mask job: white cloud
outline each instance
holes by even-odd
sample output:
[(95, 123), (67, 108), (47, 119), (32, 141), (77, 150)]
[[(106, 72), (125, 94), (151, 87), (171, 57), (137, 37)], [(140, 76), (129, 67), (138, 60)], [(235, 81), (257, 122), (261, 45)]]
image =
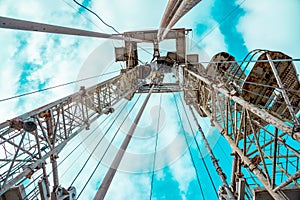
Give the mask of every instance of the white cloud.
[[(190, 155), (188, 149), (185, 154), (179, 159), (177, 161), (170, 165), (170, 169), (173, 176), (177, 181), (179, 185), (179, 189), (182, 195), (182, 199), (186, 195), (190, 184), (192, 180), (195, 180), (196, 174), (195, 175), (195, 170), (191, 164), (191, 160)], [(184, 138), (182, 138), (183, 140), (184, 142)]]
[[(108, 24), (112, 25), (121, 32), (128, 31), (136, 30), (140, 30), (157, 29), (159, 25), (165, 6), (167, 2), (165, 1), (158, 1), (152, 2), (154, 1), (128, 0), (121, 1), (115, 0), (111, 0), (109, 1), (92, 1), (92, 9), (102, 17)], [(105, 29), (113, 32), (111, 29)]]
[[(8, 58), (15, 53), (16, 49), (13, 45), (17, 45), (18, 43), (16, 39), (10, 30), (5, 30), (7, 31), (1, 31), (0, 34), (0, 42), (1, 46), (6, 47), (5, 49), (1, 48), (0, 49), (1, 62), (0, 66), (1, 72), (0, 77), (0, 84), (1, 88), (0, 99), (2, 99), (13, 96), (15, 92), (18, 88), (18, 75), (21, 71), (14, 65), (16, 65), (14, 61), (9, 59), (6, 58)], [(16, 100), (11, 100), (10, 103), (4, 102), (0, 102), (1, 113), (5, 113), (6, 114), (0, 116), (1, 122), (5, 120), (7, 120), (6, 116), (14, 116), (15, 110), (14, 112), (14, 107), (17, 102)]]
[[(227, 45), (226, 45), (224, 36), (220, 31), (219, 27), (216, 27), (213, 32), (205, 37), (200, 43), (200, 44), (205, 52), (206, 54), (202, 55), (205, 57), (203, 58), (209, 58), (209, 60), (203, 60), (206, 61), (210, 61), (211, 57), (220, 52), (225, 51), (226, 53), (227, 49)], [(213, 27), (216, 24), (212, 23), (211, 23)]]
[[(94, 49), (99, 45), (101, 40), (86, 38), (14, 31), (0, 30), (0, 42), (2, 47), (0, 56), (3, 63), (0, 67), (2, 72), (0, 76), (1, 90), (0, 96), (4, 98), (15, 95), (20, 86), (19, 79), (24, 62), (31, 62), (42, 66), (27, 77), (30, 82), (28, 88), (36, 90), (39, 82), (48, 81), (46, 87), (57, 85), (95, 74), (96, 70), (103, 71), (101, 63), (95, 63), (93, 69), (89, 68), (92, 64), (84, 62)], [(0, 2), (0, 15), (45, 23), (88, 29), (99, 30), (87, 19), (92, 19), (103, 31), (113, 32), (92, 15), (86, 12), (82, 15), (75, 14), (78, 7), (74, 4), (75, 9), (62, 1), (46, 1), (22, 0), (17, 3), (6, 0)], [(128, 0), (120, 1), (114, 0), (112, 1), (92, 1), (91, 8), (101, 16), (108, 23), (114, 26), (120, 31), (126, 31), (158, 28), (167, 1), (154, 1)], [(172, 163), (171, 168), (172, 174), (179, 183), (179, 188), (184, 196), (187, 191), (189, 184), (195, 177), (194, 171), (187, 153), (180, 159), (183, 152), (187, 152), (184, 136), (177, 136), (180, 129), (178, 126), (176, 108), (167, 105), (172, 101), (168, 100), (165, 106), (165, 112), (169, 119), (160, 135), (159, 144), (161, 167), (167, 163)], [(17, 107), (18, 102), (14, 100), (1, 105), (1, 113), (7, 113), (1, 116), (0, 121), (5, 120), (67, 95), (74, 91), (75, 85), (56, 89), (51, 91), (25, 97), (22, 106)], [(149, 191), (149, 173), (142, 178), (137, 179), (123, 174), (117, 176), (108, 195), (113, 196), (117, 199), (130, 199), (142, 199), (140, 191)], [(176, 26), (181, 28), (187, 21), (189, 27), (193, 27), (200, 17), (200, 22), (207, 23), (210, 27), (216, 24), (213, 20), (207, 20), (210, 14), (209, 3), (202, 2)], [(226, 49), (223, 36), (218, 28), (199, 44), (210, 57), (215, 53)], [(95, 184), (103, 175), (105, 171), (97, 170), (97, 176), (93, 177), (85, 192), (91, 198), (95, 192)], [(84, 152), (82, 157), (73, 156), (70, 162), (77, 161), (76, 170), (82, 165), (88, 153)], [(98, 160), (92, 160), (83, 173), (82, 177), (88, 177)], [(74, 171), (70, 170), (61, 182), (62, 186), (68, 187)], [(156, 98), (145, 113), (147, 118), (152, 115), (149, 109), (158, 104)], [(21, 43), (19, 35), (28, 43), (23, 49), (19, 49)], [(60, 167), (60, 173), (67, 169), (68, 165)], [(141, 145), (130, 150), (140, 150), (144, 147)], [(98, 55), (107, 58), (104, 52)], [(144, 121), (143, 126), (150, 125)], [(165, 148), (173, 144), (172, 148)], [(132, 197), (133, 192), (137, 195)], [(204, 51), (200, 48), (199, 52)], [(205, 16), (201, 17), (204, 12)], [(107, 67), (106, 63), (102, 64)], [(160, 175), (160, 179), (164, 176)]]
[(136, 200), (145, 199), (149, 198), (150, 190), (150, 182), (151, 180), (148, 174), (133, 174), (121, 173), (117, 173), (112, 183), (113, 187), (110, 187), (106, 196), (106, 199), (112, 199), (116, 200), (131, 199)]
[[(189, 27), (193, 29), (193, 32), (189, 34), (189, 38), (188, 45), (187, 49), (189, 53), (194, 54), (199, 54), (199, 58), (202, 62), (206, 62), (210, 61), (211, 57), (218, 53), (223, 51), (227, 51), (227, 47), (224, 36), (219, 29), (218, 22), (212, 18), (212, 8), (216, 0), (211, 1), (202, 1), (195, 7), (174, 26), (179, 27)], [(206, 31), (201, 35), (196, 34), (196, 27), (200, 24), (205, 27), (206, 27)]]
[(300, 2), (297, 0), (282, 1), (278, 0), (271, 1), (265, 0), (255, 0), (251, 1), (246, 1), (241, 7), (247, 12), (244, 16), (240, 18), (237, 28), (242, 34), (244, 38), (247, 47), (249, 51), (260, 48), (265, 49), (272, 50), (281, 51), (295, 58), (299, 58), (299, 54), (300, 34), (300, 26), (298, 26), (300, 15), (299, 10), (300, 6)]
[[(112, 1), (92, 1), (92, 9), (102, 17), (108, 24), (112, 25), (121, 32), (126, 31), (140, 30), (157, 29), (168, 1), (150, 1), (132, 0), (120, 1), (114, 0)], [(190, 38), (191, 48), (189, 53), (199, 53), (202, 61), (209, 61), (212, 56), (222, 51), (226, 51), (227, 47), (224, 40), (224, 37), (217, 26), (211, 34), (204, 38), (204, 39), (194, 34), (189, 35)], [(198, 5), (183, 17), (173, 28), (190, 28), (194, 29), (198, 23), (202, 23), (206, 25), (209, 30), (217, 25), (217, 22), (211, 18), (211, 8), (214, 2), (215, 1), (201, 1)], [(98, 19), (94, 17), (97, 23), (106, 31), (113, 32), (112, 30), (104, 26)], [(202, 41), (198, 40), (203, 39)]]
[[(18, 93), (22, 93), (37, 90), (39, 83), (46, 83), (45, 87), (49, 87), (76, 80), (80, 68), (90, 52), (98, 45), (101, 40), (83, 37), (55, 35), (51, 34), (37, 33), (1, 29), (0, 36), (1, 47), (6, 47), (1, 49), (1, 58), (2, 64), (0, 65), (1, 73), (0, 78), (2, 87), (1, 98), (12, 97)], [(62, 1), (57, 1), (57, 5), (50, 1), (37, 2), (35, 1), (20, 1), (16, 4), (9, 1), (1, 1), (0, 6), (0, 15), (2, 16), (35, 21), (38, 22), (55, 24), (79, 28), (87, 25), (88, 21), (80, 15), (74, 15), (74, 9), (70, 7)], [(74, 92), (74, 85), (68, 87), (64, 87), (48, 92), (44, 92), (42, 98), (38, 95), (34, 95), (22, 98), (23, 102), (22, 108), (18, 107), (18, 101), (13, 101), (1, 102), (1, 112), (8, 114), (0, 116), (0, 120), (3, 121), (28, 111)], [(24, 63), (30, 63), (41, 66), (30, 74), (25, 78), (29, 81), (27, 85), (22, 85), (23, 91), (18, 91), (20, 87), (19, 79), (24, 67)]]

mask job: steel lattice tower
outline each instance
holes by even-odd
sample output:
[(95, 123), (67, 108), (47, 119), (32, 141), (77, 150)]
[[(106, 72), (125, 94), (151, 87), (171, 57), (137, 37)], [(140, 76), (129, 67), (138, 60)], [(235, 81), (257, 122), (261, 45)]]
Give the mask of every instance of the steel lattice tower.
[[(299, 199), (300, 193), (299, 180), (300, 176), (299, 159), (300, 126), (298, 116), (300, 104), (300, 84), (294, 64), (294, 59), (281, 52), (257, 49), (249, 53), (242, 62), (237, 62), (233, 56), (225, 52), (218, 53), (211, 60), (205, 69), (201, 63), (197, 55), (188, 55), (186, 51), (186, 34), (191, 30), (185, 29), (172, 29), (174, 24), (200, 1), (188, 1), (170, 0), (158, 30), (126, 32), (122, 34), (113, 35), (45, 24), (8, 18), (0, 17), (0, 28), (5, 28), (32, 31), (114, 39), (124, 41), (124, 47), (115, 49), (116, 61), (126, 62), (126, 69), (122, 69), (119, 75), (89, 88), (81, 87), (78, 92), (7, 121), (0, 124), (0, 144), (3, 150), (0, 162), (1, 177), (0, 182), (0, 200), (22, 199), (26, 196), (23, 182), (30, 179), (33, 174), (40, 173), (39, 187), (37, 191), (39, 198), (55, 200), (62, 199), (76, 199), (75, 187), (60, 186), (57, 159), (59, 154), (69, 141), (81, 132), (85, 130), (103, 114), (108, 115), (114, 111), (114, 106), (123, 98), (130, 100), (136, 93), (147, 93), (147, 97), (111, 166), (106, 175), (94, 199), (103, 199), (112, 181), (149, 98), (152, 93), (183, 92), (185, 104), (189, 107), (193, 117), (214, 165), (222, 181), (222, 185), (219, 190), (219, 199)], [(212, 124), (226, 140), (232, 150), (228, 156), (233, 156), (232, 173), (225, 175), (220, 166), (198, 122), (198, 116), (209, 118)], [(154, 62), (150, 64), (139, 66), (137, 43), (152, 43), (154, 51), (153, 56)], [(160, 56), (159, 42), (170, 39), (175, 40), (176, 46), (176, 52), (168, 52), (166, 56)], [(174, 83), (163, 82), (164, 73), (173, 73), (178, 81)], [(51, 165), (53, 174), (53, 184), (48, 181), (46, 165)]]

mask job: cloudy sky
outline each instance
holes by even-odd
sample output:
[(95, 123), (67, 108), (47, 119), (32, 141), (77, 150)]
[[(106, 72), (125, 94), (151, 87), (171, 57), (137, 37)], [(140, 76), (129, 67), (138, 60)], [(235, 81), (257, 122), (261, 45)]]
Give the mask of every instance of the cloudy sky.
[[(69, 82), (94, 75), (112, 71), (121, 68), (124, 64), (114, 63), (113, 46), (121, 46), (122, 42), (93, 38), (35, 33), (0, 29), (0, 54), (1, 62), (0, 85), (1, 89), (0, 98), (1, 122), (72, 93), (79, 88), (75, 85), (70, 85), (20, 98), (3, 101), (5, 99), (17, 95)], [(214, 54), (223, 51), (229, 52), (238, 60), (242, 60), (248, 52), (254, 49), (265, 49), (281, 51), (294, 58), (300, 58), (300, 28), (299, 24), (300, 14), (300, 0), (288, 0), (284, 1), (276, 0), (232, 0), (228, 1), (216, 0), (203, 0), (174, 26), (194, 29), (189, 35), (188, 49), (189, 53), (200, 53), (200, 61), (209, 61)], [(181, 111), (179, 118), (175, 105), (174, 95), (163, 95), (162, 100), (162, 116), (164, 120), (159, 124), (161, 128), (159, 136), (158, 149), (161, 153), (162, 165), (156, 172), (154, 178), (153, 199), (198, 199), (202, 198), (189, 152), (186, 147), (183, 131), (191, 133), (178, 95), (175, 97)], [(111, 29), (102, 24), (96, 17), (77, 6), (72, 0), (45, 0), (41, 1), (27, 0), (12, 1), (6, 0), (0, 0), (0, 16), (8, 17), (108, 33), (114, 33)], [(114, 26), (119, 32), (139, 30), (157, 29), (167, 3), (167, 0), (109, 0), (96, 1), (88, 0), (80, 1), (98, 14), (108, 23)], [(137, 172), (135, 168), (123, 166), (124, 170), (116, 175), (114, 182), (108, 193), (108, 199), (148, 199), (151, 179), (151, 173)], [(78, 150), (79, 154), (66, 162), (59, 173), (63, 174), (61, 183), (64, 187), (68, 187), (72, 178), (72, 174), (81, 167), (96, 143), (85, 145)], [(209, 122), (206, 118), (201, 121), (224, 170), (230, 175), (230, 158), (225, 152), (230, 152), (226, 144), (213, 129), (209, 128)], [(160, 95), (153, 95), (148, 106), (145, 111), (145, 116), (139, 128), (146, 130), (150, 136), (155, 134)], [(216, 199), (213, 188), (210, 182), (195, 144), (190, 140), (193, 157), (197, 167), (203, 191), (212, 191), (205, 193), (205, 199)], [(91, 199), (105, 174), (106, 164), (110, 162), (107, 158), (107, 163), (100, 166), (82, 194), (80, 199)], [(132, 152), (146, 151), (142, 154), (153, 155), (154, 136), (147, 140), (136, 138), (128, 149)], [(83, 188), (83, 184), (99, 161), (98, 157), (93, 156), (79, 180), (75, 184), (79, 191)], [(212, 167), (209, 159), (203, 150), (205, 160), (218, 187), (220, 183)], [(142, 169), (151, 169), (152, 163), (147, 158), (144, 164), (138, 163)], [(76, 138), (65, 151), (71, 150), (84, 136)], [(135, 96), (133, 101), (129, 103), (123, 115), (130, 109), (137, 97)], [(115, 140), (115, 147), (122, 140), (123, 134)], [(84, 84), (91, 84), (102, 81), (103, 79), (93, 80)], [(70, 164), (75, 168), (64, 173)], [(180, 117), (184, 120), (182, 127), (179, 122)], [(129, 126), (124, 126), (122, 132), (126, 132)], [(136, 105), (141, 105), (144, 95)], [(129, 119), (125, 124), (131, 124)], [(105, 125), (101, 130), (105, 132)], [(126, 102), (121, 102), (120, 107)]]

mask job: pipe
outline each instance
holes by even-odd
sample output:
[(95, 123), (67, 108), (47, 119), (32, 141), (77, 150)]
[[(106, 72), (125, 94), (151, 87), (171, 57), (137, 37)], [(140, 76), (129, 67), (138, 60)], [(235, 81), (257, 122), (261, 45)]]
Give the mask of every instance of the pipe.
[(180, 5), (182, 1), (183, 0), (169, 0), (163, 16), (159, 27), (157, 38), (161, 38), (162, 34), (162, 33), (166, 28), (170, 22), (175, 13)]
[(181, 0), (174, 2), (174, 0), (168, 2), (168, 4), (158, 31), (158, 36), (157, 34), (158, 41), (162, 41), (166, 36), (167, 34), (178, 21), (188, 12), (202, 0)]

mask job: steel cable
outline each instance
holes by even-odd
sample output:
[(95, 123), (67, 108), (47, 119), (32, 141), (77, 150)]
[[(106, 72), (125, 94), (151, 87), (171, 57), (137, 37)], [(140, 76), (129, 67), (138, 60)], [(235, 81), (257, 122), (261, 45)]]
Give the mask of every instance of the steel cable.
[(111, 124), (103, 135), (100, 139), (96, 145), (93, 149), (88, 158), (85, 162), (83, 166), (82, 166), (80, 170), (77, 174), (73, 180), (70, 185), (72, 186), (83, 170), (92, 156), (95, 151), (100, 144), (101, 142), (104, 138), (110, 129), (114, 124), (114, 123), (122, 112), (126, 107), (126, 106), (128, 102), (123, 106), (123, 109), (122, 107), (121, 111), (115, 118)]
[(199, 175), (198, 174), (195, 162), (193, 157), (192, 154), (190, 147), (188, 143), (188, 140), (183, 126), (182, 119), (180, 115), (180, 113), (177, 101), (174, 93), (173, 92), (173, 96), (177, 111), (178, 116), (181, 123), (181, 126), (183, 130), (186, 143), (187, 146), (189, 151), (190, 156), (195, 172), (197, 179), (197, 180), (200, 190), (202, 198), (205, 200), (204, 194), (203, 191), (201, 184)]
[(85, 6), (81, 4), (75, 0), (73, 0), (76, 4), (87, 10), (93, 14), (105, 25), (113, 30), (117, 33), (120, 34), (114, 27), (108, 24), (97, 14)]
[(160, 119), (161, 105), (162, 97), (162, 93), (160, 96), (160, 101), (159, 105), (160, 103), (158, 114), (158, 118), (156, 130), (155, 148), (153, 163), (152, 170), (151, 182), (150, 193), (150, 200), (152, 199), (153, 187), (154, 177), (154, 173), (156, 161), (157, 148), (158, 140), (159, 127)]
[(87, 80), (97, 78), (102, 76), (107, 75), (120, 71), (121, 70), (116, 70), (111, 72), (110, 72), (99, 75), (93, 76), (87, 78), (79, 79), (81, 80), (72, 81), (67, 83), (61, 84), (54, 86), (53, 86), (39, 90), (34, 91), (26, 93), (25, 93), (18, 95), (2, 99), (0, 99), (0, 103), (1, 102), (17, 98), (29, 95), (36, 93), (42, 92), (48, 90), (64, 86)]
[(133, 109), (136, 105), (141, 96), (140, 94), (139, 96), (132, 107), (131, 108), (127, 114), (124, 118), (122, 122), (119, 126), (113, 137), (110, 142), (108, 146), (104, 152), (102, 156), (94, 169), (92, 173), (89, 177), (87, 181), (86, 181), (84, 186), (80, 192), (77, 197), (78, 200), (79, 198), (86, 187), (88, 183), (96, 171), (100, 164), (107, 152), (116, 136), (119, 131), (127, 118), (128, 118), (129, 114), (131, 113)]
[(215, 193), (218, 198), (218, 193), (216, 187), (216, 186), (212, 178), (211, 174), (208, 169), (207, 165), (201, 152), (200, 146), (196, 138), (195, 132), (192, 127), (190, 120), (188, 116), (185, 108), (184, 105), (181, 95), (178, 96), (180, 96), (179, 100), (180, 100), (183, 107), (184, 112), (186, 117), (188, 121), (189, 126), (191, 130), (193, 137), (194, 140), (201, 157), (201, 159), (206, 170), (206, 171), (208, 174), (210, 181), (211, 182), (215, 192)]

